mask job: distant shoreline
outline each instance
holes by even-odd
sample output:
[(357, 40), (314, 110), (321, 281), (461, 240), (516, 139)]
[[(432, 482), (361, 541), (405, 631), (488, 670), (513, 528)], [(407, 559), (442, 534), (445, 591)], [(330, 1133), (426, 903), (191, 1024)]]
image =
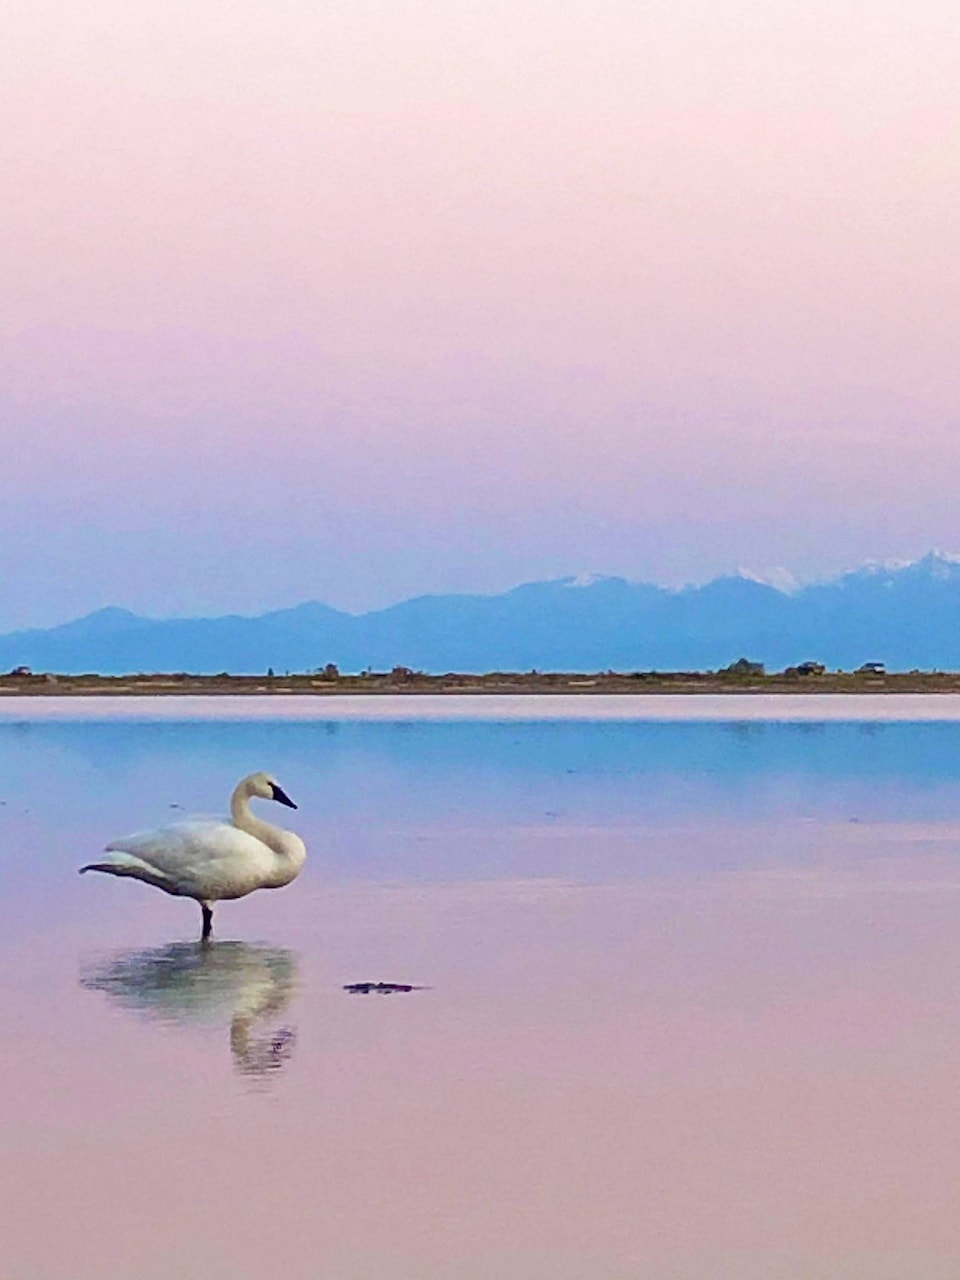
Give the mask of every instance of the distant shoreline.
[(651, 695), (888, 694), (960, 694), (960, 672), (827, 673), (801, 676), (781, 673), (758, 675), (689, 672), (587, 673), (508, 673), (428, 675), (400, 670), (359, 675), (209, 676), (170, 674), (115, 676), (41, 674), (0, 676), (0, 697), (96, 697), (233, 696), (329, 696), (508, 695)]

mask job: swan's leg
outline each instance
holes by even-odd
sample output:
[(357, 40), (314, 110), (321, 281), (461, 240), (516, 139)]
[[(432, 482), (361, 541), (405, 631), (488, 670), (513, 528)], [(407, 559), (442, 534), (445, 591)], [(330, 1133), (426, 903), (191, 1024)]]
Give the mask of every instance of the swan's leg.
[(212, 933), (213, 912), (211, 907), (206, 902), (201, 902), (202, 918), (202, 928), (201, 941), (208, 941)]

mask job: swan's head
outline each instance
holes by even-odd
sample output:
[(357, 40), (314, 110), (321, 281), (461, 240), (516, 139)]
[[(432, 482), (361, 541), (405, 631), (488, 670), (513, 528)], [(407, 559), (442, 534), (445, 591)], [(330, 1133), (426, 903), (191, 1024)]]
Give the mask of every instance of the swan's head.
[(259, 772), (249, 776), (245, 781), (244, 786), (248, 796), (275, 801), (293, 809), (297, 808), (296, 804), (291, 800), (276, 780), (266, 773)]

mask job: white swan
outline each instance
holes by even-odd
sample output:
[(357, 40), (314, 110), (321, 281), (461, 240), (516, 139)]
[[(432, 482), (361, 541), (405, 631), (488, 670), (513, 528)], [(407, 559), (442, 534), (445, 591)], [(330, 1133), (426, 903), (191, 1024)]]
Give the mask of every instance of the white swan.
[(261, 888), (279, 888), (293, 881), (303, 867), (307, 850), (298, 835), (260, 820), (251, 812), (249, 802), (252, 797), (277, 801), (291, 808), (297, 808), (274, 779), (260, 771), (241, 780), (231, 796), (231, 821), (194, 817), (152, 831), (137, 833), (110, 842), (104, 851), (109, 856), (80, 868), (80, 872), (95, 871), (139, 879), (172, 895), (194, 898), (202, 909), (202, 940), (208, 939), (212, 931), (212, 901), (239, 898)]

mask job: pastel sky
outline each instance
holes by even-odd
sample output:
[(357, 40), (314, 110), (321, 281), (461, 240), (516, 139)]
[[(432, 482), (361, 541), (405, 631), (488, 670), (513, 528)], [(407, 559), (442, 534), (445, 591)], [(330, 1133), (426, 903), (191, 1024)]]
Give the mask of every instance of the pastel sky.
[(940, 0), (385, 0), (82, 0), (3, 0), (0, 67), (0, 629), (61, 620), (109, 602), (156, 614), (262, 609), (310, 598), (362, 609), (426, 590), (501, 589), (520, 581), (586, 570), (680, 583), (743, 567), (820, 576), (860, 561), (960, 546), (960, 75), (960, 9)]

